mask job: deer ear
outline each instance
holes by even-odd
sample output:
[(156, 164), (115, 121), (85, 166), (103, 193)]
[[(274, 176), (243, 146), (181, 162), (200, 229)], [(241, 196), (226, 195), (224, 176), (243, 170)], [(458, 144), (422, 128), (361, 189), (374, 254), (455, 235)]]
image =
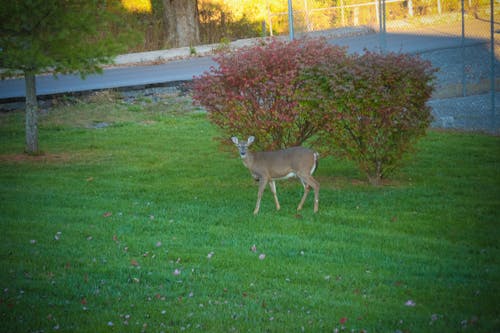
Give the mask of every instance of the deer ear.
[(231, 139), (233, 143), (237, 145), (238, 143), (238, 138), (234, 136), (231, 138)]
[(254, 136), (250, 136), (247, 141), (248, 146), (249, 145), (254, 142), (255, 138)]

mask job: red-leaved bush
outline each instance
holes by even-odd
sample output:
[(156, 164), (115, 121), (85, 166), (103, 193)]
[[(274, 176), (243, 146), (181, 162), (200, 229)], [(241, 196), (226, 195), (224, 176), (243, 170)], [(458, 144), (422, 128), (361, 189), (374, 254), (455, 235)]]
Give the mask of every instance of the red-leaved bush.
[(434, 70), (429, 63), (416, 56), (392, 53), (383, 54), (366, 51), (363, 55), (351, 55), (344, 66), (322, 65), (306, 70), (301, 77), (303, 86), (301, 94), (301, 106), (311, 112), (319, 110), (323, 116), (324, 126), (319, 133), (320, 143), (328, 152), (344, 156), (356, 162), (372, 184), (377, 185), (397, 167), (404, 154), (410, 150), (418, 138), (424, 135), (431, 121), (431, 110), (426, 104), (433, 91)]
[(254, 135), (259, 139), (255, 146), (261, 149), (275, 149), (299, 145), (316, 133), (323, 124), (322, 114), (309, 108), (302, 108), (296, 96), (301, 86), (299, 76), (304, 69), (323, 64), (340, 64), (347, 58), (345, 49), (327, 44), (324, 39), (300, 39), (289, 42), (276, 39), (268, 39), (262, 44), (218, 55), (213, 59), (218, 63), (218, 67), (211, 67), (209, 71), (193, 80), (193, 99), (207, 109), (210, 121), (219, 127), (227, 138), (234, 134), (243, 137)]

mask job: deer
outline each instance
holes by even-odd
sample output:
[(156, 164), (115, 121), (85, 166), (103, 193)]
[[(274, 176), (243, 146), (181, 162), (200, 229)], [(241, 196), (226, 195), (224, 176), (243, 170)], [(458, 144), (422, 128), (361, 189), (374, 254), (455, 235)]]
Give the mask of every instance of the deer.
[(259, 184), (257, 200), (253, 214), (257, 215), (259, 211), (261, 199), (266, 186), (268, 184), (273, 195), (277, 211), (281, 208), (277, 196), (275, 180), (285, 179), (298, 176), (304, 188), (304, 193), (296, 211), (301, 210), (310, 190), (311, 186), (314, 190), (314, 213), (318, 212), (319, 200), (319, 194), (320, 184), (312, 176), (318, 164), (319, 154), (312, 150), (301, 146), (273, 151), (251, 152), (247, 149), (255, 140), (255, 136), (251, 136), (245, 141), (241, 141), (236, 137), (232, 137), (231, 139), (238, 149), (243, 163), (249, 170), (252, 176)]

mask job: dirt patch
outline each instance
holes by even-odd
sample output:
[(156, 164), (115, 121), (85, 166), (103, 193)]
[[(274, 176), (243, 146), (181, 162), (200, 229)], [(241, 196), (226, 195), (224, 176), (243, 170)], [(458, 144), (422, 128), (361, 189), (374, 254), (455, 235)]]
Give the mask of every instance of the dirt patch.
[[(344, 176), (319, 176), (315, 177), (320, 183), (323, 188), (334, 189), (341, 189), (353, 186), (354, 187), (362, 187), (377, 188), (377, 186), (372, 186), (367, 179), (351, 178)], [(390, 187), (404, 187), (408, 186), (408, 182), (398, 179), (391, 179), (383, 179), (381, 184), (380, 184), (379, 188)]]
[(56, 164), (65, 163), (70, 161), (74, 159), (73, 155), (69, 153), (59, 153), (55, 154), (51, 153), (44, 153), (39, 155), (19, 154), (8, 154), (0, 155), (0, 163), (45, 163)]

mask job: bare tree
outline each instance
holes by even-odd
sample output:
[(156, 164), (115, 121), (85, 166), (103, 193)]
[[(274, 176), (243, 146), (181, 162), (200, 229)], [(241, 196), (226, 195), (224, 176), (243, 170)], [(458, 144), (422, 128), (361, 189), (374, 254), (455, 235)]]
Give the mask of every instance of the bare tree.
[(164, 13), (163, 17), (167, 43), (170, 47), (189, 46), (195, 45), (199, 43), (199, 17), (197, 0), (163, 0)]

